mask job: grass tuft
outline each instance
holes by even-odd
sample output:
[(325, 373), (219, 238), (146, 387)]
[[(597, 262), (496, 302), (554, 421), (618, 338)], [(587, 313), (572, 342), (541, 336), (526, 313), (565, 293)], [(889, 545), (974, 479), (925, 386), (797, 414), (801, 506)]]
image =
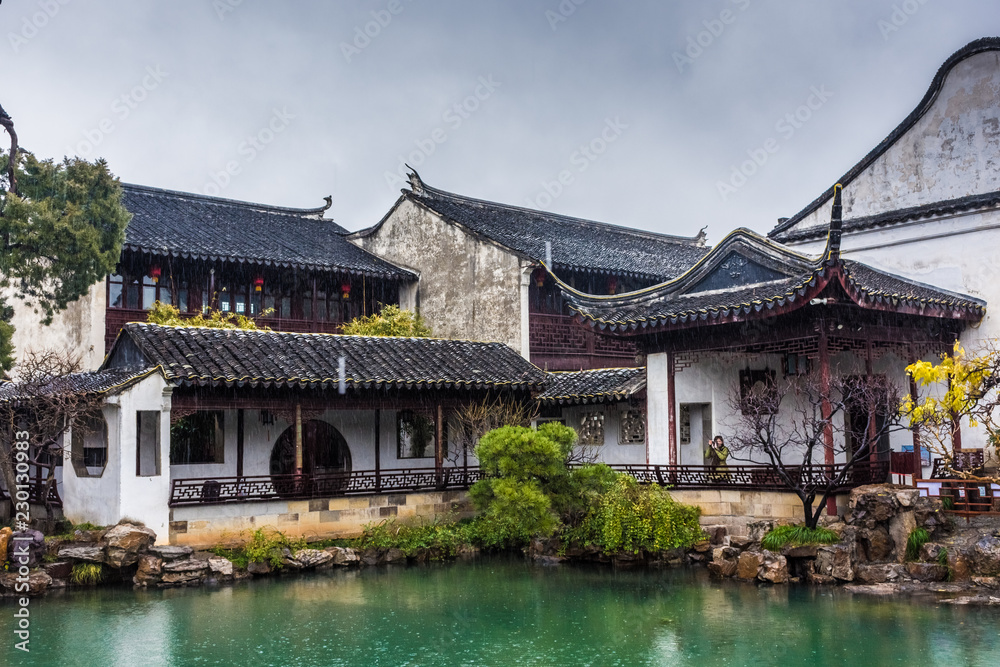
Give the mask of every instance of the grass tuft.
[(925, 528), (917, 527), (911, 531), (907, 539), (905, 557), (907, 561), (914, 561), (918, 560), (922, 547), (930, 540), (930, 534)]
[(835, 532), (826, 528), (819, 527), (812, 529), (802, 525), (784, 525), (773, 528), (761, 539), (761, 546), (770, 551), (779, 551), (786, 546), (802, 546), (822, 544), (833, 544), (840, 541), (840, 536)]
[(72, 583), (79, 585), (95, 585), (101, 583), (105, 578), (105, 572), (103, 564), (93, 563), (78, 563), (73, 567), (70, 579)]

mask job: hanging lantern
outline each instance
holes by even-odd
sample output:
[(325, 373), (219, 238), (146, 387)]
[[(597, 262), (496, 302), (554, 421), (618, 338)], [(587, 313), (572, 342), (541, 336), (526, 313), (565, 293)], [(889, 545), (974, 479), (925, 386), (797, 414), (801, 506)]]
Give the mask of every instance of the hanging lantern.
[(616, 294), (617, 286), (618, 288), (616, 276), (611, 276), (608, 281), (608, 294), (612, 295)]
[(254, 290), (258, 293), (262, 292), (262, 289), (264, 284), (264, 280), (263, 276), (258, 275), (255, 279), (253, 285), (254, 283)]
[(351, 284), (345, 281), (341, 286), (342, 299), (346, 300), (350, 298)]
[(539, 267), (535, 269), (532, 275), (535, 283), (537, 287), (543, 287), (545, 282), (546, 274), (545, 270)]
[(161, 269), (159, 265), (153, 264), (150, 269), (149, 276), (154, 284), (157, 284), (161, 276)]

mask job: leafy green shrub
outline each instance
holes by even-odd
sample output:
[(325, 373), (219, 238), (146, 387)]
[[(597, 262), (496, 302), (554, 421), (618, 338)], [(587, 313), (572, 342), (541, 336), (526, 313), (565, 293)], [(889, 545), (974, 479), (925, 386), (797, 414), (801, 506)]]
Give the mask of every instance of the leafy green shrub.
[(240, 568), (245, 568), (252, 562), (268, 562), (274, 570), (283, 567), (282, 558), (282, 549), (287, 548), (293, 551), (307, 547), (305, 540), (289, 538), (279, 531), (273, 528), (265, 526), (255, 530), (243, 544), (234, 548), (217, 547), (209, 550), (216, 555), (227, 558)]
[(657, 485), (642, 485), (629, 475), (617, 474), (609, 489), (598, 498), (594, 506), (578, 527), (568, 529), (565, 534), (566, 540), (596, 545), (607, 553), (624, 552), (636, 553), (642, 550), (656, 552), (678, 547), (688, 547), (704, 537), (699, 523), (700, 509), (676, 502), (665, 489)]
[(911, 531), (907, 539), (905, 557), (907, 561), (914, 561), (918, 559), (921, 549), (930, 539), (930, 534), (924, 527), (917, 527)]
[(78, 585), (95, 585), (102, 582), (105, 577), (104, 565), (97, 563), (79, 563), (73, 566), (70, 578), (71, 582)]
[(810, 528), (803, 525), (781, 525), (772, 529), (762, 538), (761, 545), (764, 549), (776, 552), (787, 546), (802, 546), (822, 544), (833, 544), (840, 541), (840, 537), (836, 532), (822, 527)]
[(439, 520), (425, 524), (407, 524), (398, 522), (393, 518), (381, 522), (365, 524), (362, 535), (352, 542), (356, 548), (365, 549), (373, 548), (378, 549), (398, 548), (409, 558), (424, 550), (432, 550), (436, 552), (431, 558), (437, 559), (455, 556), (460, 547), (471, 542), (471, 535), (468, 523)]

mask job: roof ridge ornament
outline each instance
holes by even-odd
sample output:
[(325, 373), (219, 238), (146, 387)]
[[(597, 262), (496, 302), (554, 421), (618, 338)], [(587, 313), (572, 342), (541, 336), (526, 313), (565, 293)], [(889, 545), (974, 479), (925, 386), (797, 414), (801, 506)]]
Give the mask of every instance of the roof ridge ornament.
[(832, 263), (839, 261), (841, 252), (842, 222), (842, 184), (838, 183), (834, 187), (834, 194), (827, 246), (827, 261)]
[(408, 164), (404, 163), (404, 166), (410, 171), (406, 174), (410, 183), (411, 192), (416, 195), (419, 196), (423, 195), (425, 191), (424, 184), (418, 172)]

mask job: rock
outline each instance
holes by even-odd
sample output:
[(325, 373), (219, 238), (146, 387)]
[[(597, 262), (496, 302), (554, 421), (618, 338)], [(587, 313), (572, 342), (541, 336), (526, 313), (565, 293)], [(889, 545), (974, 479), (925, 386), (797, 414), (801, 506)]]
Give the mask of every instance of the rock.
[(0, 567), (7, 562), (8, 556), (8, 549), (12, 536), (12, 529), (9, 527), (3, 527), (0, 531)]
[(932, 542), (927, 542), (922, 547), (919, 554), (919, 560), (923, 562), (937, 562), (939, 555), (943, 549), (947, 549), (944, 545)]
[(915, 488), (898, 488), (893, 491), (897, 502), (900, 507), (910, 508), (915, 506), (919, 497), (920, 497), (919, 490)]
[(108, 530), (104, 535), (103, 540), (111, 547), (119, 548), (129, 553), (135, 553), (145, 550), (155, 542), (156, 532), (144, 526), (139, 526), (129, 523), (121, 523)]
[(763, 564), (764, 560), (762, 554), (758, 552), (745, 551), (739, 555), (737, 563), (736, 576), (741, 579), (748, 580), (752, 580), (757, 578), (760, 568)]
[(90, 545), (86, 546), (63, 547), (58, 550), (58, 558), (63, 559), (69, 559), (79, 561), (98, 563), (103, 563), (105, 560), (105, 553), (103, 548), (96, 545)]
[(993, 535), (984, 535), (976, 542), (971, 551), (970, 556), (972, 570), (975, 574), (982, 575), (993, 575), (1000, 574), (1000, 537)]
[(189, 559), (191, 560), (164, 562), (161, 567), (162, 573), (161, 584), (166, 585), (188, 585), (202, 583), (209, 571), (208, 562), (203, 560)]
[(729, 542), (729, 546), (736, 548), (740, 550), (744, 550), (751, 546), (753, 542), (749, 537), (743, 536), (730, 536)]
[(897, 584), (881, 583), (883, 584), (865, 585), (849, 585), (844, 587), (845, 591), (856, 594), (861, 594), (883, 596), (896, 595), (899, 591), (899, 587)]
[(964, 553), (954, 550), (949, 550), (947, 565), (951, 571), (951, 581), (967, 581), (971, 579), (972, 575), (972, 564), (969, 556)]
[(948, 567), (934, 563), (930, 563), (910, 562), (905, 565), (906, 570), (911, 577), (918, 581), (929, 582), (945, 581), (948, 576)]
[(18, 590), (18, 584), (24, 585), (24, 581), (18, 582), (19, 574), (14, 571), (7, 572), (0, 574), (0, 586), (6, 595), (31, 596), (41, 595), (51, 584), (53, 580), (51, 576), (42, 570), (33, 570), (28, 575), (26, 583), (28, 587), (27, 591)]
[(294, 555), (295, 559), (305, 568), (315, 568), (327, 564), (333, 560), (333, 555), (325, 551), (316, 549), (304, 549), (297, 551)]
[(885, 528), (879, 526), (871, 528), (864, 529), (859, 532), (858, 537), (866, 556), (865, 560), (872, 562), (883, 562), (891, 559), (893, 553), (893, 549), (889, 534)]
[(360, 563), (360, 559), (354, 550), (350, 548), (338, 547), (329, 547), (324, 550), (332, 555), (332, 565), (345, 566), (356, 565)]
[(974, 576), (970, 578), (974, 586), (985, 588), (992, 589), (1000, 588), (1000, 577), (990, 577)]
[(705, 553), (711, 550), (712, 548), (710, 541), (706, 539), (704, 539), (695, 543), (691, 548), (696, 552), (701, 553)]
[(730, 560), (736, 560), (739, 555), (739, 551), (732, 547), (724, 546), (722, 547), (718, 547), (713, 550), (713, 561)]
[(782, 549), (781, 554), (788, 558), (815, 558), (819, 547), (815, 545), (810, 545), (808, 546), (787, 546)]
[(192, 555), (193, 551), (191, 547), (185, 546), (176, 546), (160, 545), (158, 546), (149, 546), (148, 552), (158, 557), (165, 562), (186, 559)]
[(753, 542), (759, 542), (765, 534), (766, 534), (776, 526), (778, 522), (771, 520), (763, 520), (761, 521), (754, 521), (748, 522), (747, 527), (748, 533), (747, 537)]
[(975, 596), (961, 596), (951, 599), (941, 600), (943, 604), (962, 605), (996, 606), (1000, 606), (1000, 597), (987, 596), (983, 595), (977, 595)]
[(858, 487), (852, 490), (849, 501), (852, 522), (856, 524), (860, 523), (868, 527), (872, 527), (876, 524), (888, 521), (897, 514), (900, 505), (893, 486), (881, 484), (879, 485), (866, 485)]
[(480, 548), (469, 545), (462, 545), (458, 547), (456, 555), (458, 559), (467, 560), (471, 560), (479, 557), (480, 553)]
[(726, 525), (712, 525), (708, 526), (703, 526), (703, 530), (708, 534), (710, 543), (714, 545), (721, 545), (725, 543), (725, 539), (728, 534), (728, 529)]
[(232, 562), (226, 558), (222, 557), (212, 557), (207, 560), (210, 571), (217, 580), (228, 580), (233, 578), (234, 567)]
[(400, 548), (391, 548), (386, 551), (383, 562), (388, 563), (397, 563), (406, 561), (406, 557)]
[(857, 567), (855, 571), (855, 580), (862, 582), (864, 584), (877, 584), (897, 581), (901, 575), (904, 569), (902, 565), (891, 563), (884, 564), (862, 564)]
[(764, 550), (763, 555), (764, 561), (758, 576), (760, 580), (767, 581), (773, 583), (787, 583), (789, 578), (786, 558), (779, 554)]
[(303, 564), (296, 559), (289, 548), (282, 548), (281, 562), (283, 567), (293, 570), (300, 570), (304, 568)]
[(891, 518), (889, 525), (889, 535), (892, 542), (896, 561), (900, 563), (904, 562), (907, 542), (910, 534), (917, 526), (914, 511), (904, 511)]
[(137, 571), (133, 578), (133, 582), (138, 586), (145, 587), (158, 584), (161, 580), (163, 560), (157, 556), (146, 554), (139, 557)]
[(250, 574), (257, 575), (264, 575), (269, 574), (272, 570), (269, 561), (255, 561), (248, 564), (247, 570)]
[(809, 572), (806, 579), (808, 583), (816, 585), (833, 585), (837, 583), (837, 580), (831, 576), (819, 574), (815, 572)]
[(74, 531), (73, 542), (91, 543), (95, 543), (101, 540), (104, 529), (94, 530), (78, 530), (80, 529)]
[(728, 560), (714, 561), (708, 563), (708, 571), (714, 576), (724, 578), (732, 577), (737, 573), (737, 560)]
[(59, 562), (48, 563), (43, 565), (43, 570), (54, 579), (69, 579), (72, 573), (73, 565), (67, 561), (61, 561)]
[(41, 562), (46, 554), (46, 548), (44, 536), (41, 532), (34, 530), (12, 532), (7, 547), (7, 557), (12, 565), (34, 567)]

